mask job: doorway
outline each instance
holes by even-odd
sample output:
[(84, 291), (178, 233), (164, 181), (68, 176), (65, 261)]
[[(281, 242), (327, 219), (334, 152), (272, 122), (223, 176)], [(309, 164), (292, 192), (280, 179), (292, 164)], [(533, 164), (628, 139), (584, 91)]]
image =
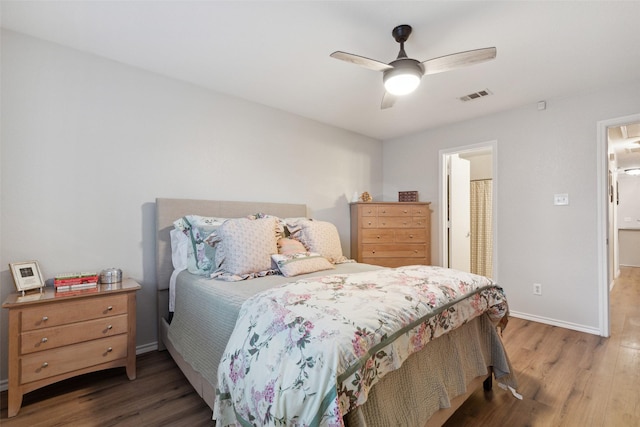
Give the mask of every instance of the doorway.
[(597, 222), (598, 236), (597, 240), (598, 250), (598, 269), (599, 299), (600, 303), (599, 312), (600, 335), (606, 337), (610, 336), (609, 305), (609, 293), (617, 265), (617, 231), (616, 220), (612, 207), (617, 198), (616, 185), (614, 174), (610, 166), (610, 156), (609, 137), (610, 129), (635, 123), (640, 122), (640, 114), (630, 115), (609, 120), (597, 122), (597, 184), (597, 195), (598, 199), (597, 210)]
[[(483, 143), (440, 150), (439, 155), (440, 183), (439, 198), (440, 205), (439, 222), (440, 259), (443, 266), (474, 272), (474, 270), (497, 281), (497, 197), (482, 198), (481, 203), (486, 203), (486, 208), (480, 207), (481, 211), (490, 213), (488, 218), (484, 215), (472, 215), (471, 211), (477, 211), (477, 206), (471, 206), (472, 197), (470, 191), (474, 182), (485, 181), (483, 188), (478, 194), (483, 194), (488, 186), (492, 194), (497, 194), (497, 141)], [(462, 177), (454, 170), (455, 177), (451, 175), (451, 165), (462, 167)], [(470, 172), (464, 172), (466, 162), (469, 164)], [(479, 216), (487, 221), (477, 221)], [(466, 206), (458, 206), (466, 200)], [(455, 214), (461, 211), (461, 215)]]

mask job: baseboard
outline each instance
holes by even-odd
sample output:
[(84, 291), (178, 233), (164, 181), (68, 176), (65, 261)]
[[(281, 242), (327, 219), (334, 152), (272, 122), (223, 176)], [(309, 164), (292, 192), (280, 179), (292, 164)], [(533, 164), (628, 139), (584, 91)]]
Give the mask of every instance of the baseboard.
[[(157, 341), (141, 345), (136, 347), (136, 355), (138, 355), (149, 352), (154, 351), (158, 349), (158, 345)], [(0, 392), (6, 391), (8, 388), (8, 379), (2, 379), (4, 380), (0, 380)]]
[(158, 342), (156, 341), (157, 342), (153, 342), (141, 345), (136, 347), (136, 355), (138, 355), (152, 351), (154, 351), (158, 349)]
[(510, 316), (522, 319), (550, 325), (577, 331), (591, 334), (600, 336), (601, 334), (599, 329), (582, 325), (564, 321), (523, 313), (513, 311), (509, 311)]

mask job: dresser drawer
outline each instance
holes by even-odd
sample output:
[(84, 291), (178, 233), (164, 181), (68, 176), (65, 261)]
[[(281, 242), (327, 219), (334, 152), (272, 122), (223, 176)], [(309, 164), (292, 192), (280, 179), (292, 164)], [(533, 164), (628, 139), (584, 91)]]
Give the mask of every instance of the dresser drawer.
[(412, 217), (412, 219), (411, 226), (415, 228), (427, 228), (430, 226), (429, 221), (427, 218), (423, 217)]
[(395, 242), (402, 243), (427, 243), (427, 231), (423, 228), (421, 229), (399, 229), (395, 231)]
[(426, 217), (430, 215), (430, 211), (428, 207), (424, 206), (412, 206), (411, 212), (412, 212), (411, 216), (418, 217)]
[(94, 319), (121, 314), (127, 313), (127, 296), (123, 294), (109, 296), (92, 298), (88, 299), (78, 299), (47, 304), (26, 308), (22, 310), (22, 330), (26, 331)]
[(39, 352), (24, 356), (21, 361), (21, 383), (23, 384), (66, 373), (122, 358), (127, 357), (127, 334), (90, 341), (61, 348)]
[(363, 258), (361, 262), (368, 264), (377, 265), (381, 266), (394, 268), (403, 266), (414, 265), (428, 265), (428, 258), (393, 258)]
[(382, 245), (370, 244), (363, 244), (362, 253), (363, 258), (399, 257), (408, 258), (426, 258), (427, 250), (426, 244), (386, 244)]
[(363, 217), (362, 219), (361, 226), (363, 229), (370, 228), (378, 228), (378, 218), (376, 217)]
[(45, 328), (34, 330), (21, 334), (21, 354), (26, 354), (96, 339), (121, 334), (127, 332), (127, 314), (88, 321), (49, 328)]
[(388, 229), (362, 229), (362, 243), (393, 243), (395, 240), (395, 234), (394, 230)]
[(388, 217), (386, 216), (395, 217), (410, 217), (412, 214), (412, 206), (380, 206), (378, 209), (378, 216), (383, 217)]
[(412, 217), (408, 216), (409, 217), (378, 217), (378, 228), (406, 228), (413, 227), (413, 221)]
[(369, 217), (374, 216), (374, 217), (378, 215), (378, 207), (374, 205), (373, 206), (369, 205), (370, 206), (362, 206), (360, 211), (360, 215), (363, 217)]

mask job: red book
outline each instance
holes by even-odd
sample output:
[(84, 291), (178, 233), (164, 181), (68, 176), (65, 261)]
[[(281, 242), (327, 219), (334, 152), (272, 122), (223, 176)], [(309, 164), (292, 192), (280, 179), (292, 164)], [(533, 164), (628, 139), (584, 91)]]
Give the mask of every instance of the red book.
[(95, 276), (87, 276), (79, 278), (58, 279), (54, 279), (54, 286), (71, 285), (89, 283), (95, 283), (99, 280), (97, 275)]
[(60, 274), (55, 276), (54, 281), (54, 286), (82, 284), (85, 283), (92, 283), (98, 281), (98, 273), (74, 273)]

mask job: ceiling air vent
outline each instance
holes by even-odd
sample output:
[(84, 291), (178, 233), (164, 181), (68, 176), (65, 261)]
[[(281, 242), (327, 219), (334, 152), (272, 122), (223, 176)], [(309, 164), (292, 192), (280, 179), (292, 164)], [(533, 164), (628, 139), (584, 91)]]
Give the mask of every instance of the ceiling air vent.
[(469, 94), (459, 98), (462, 101), (469, 101), (481, 98), (490, 95), (492, 95), (492, 92), (487, 89), (483, 90)]

